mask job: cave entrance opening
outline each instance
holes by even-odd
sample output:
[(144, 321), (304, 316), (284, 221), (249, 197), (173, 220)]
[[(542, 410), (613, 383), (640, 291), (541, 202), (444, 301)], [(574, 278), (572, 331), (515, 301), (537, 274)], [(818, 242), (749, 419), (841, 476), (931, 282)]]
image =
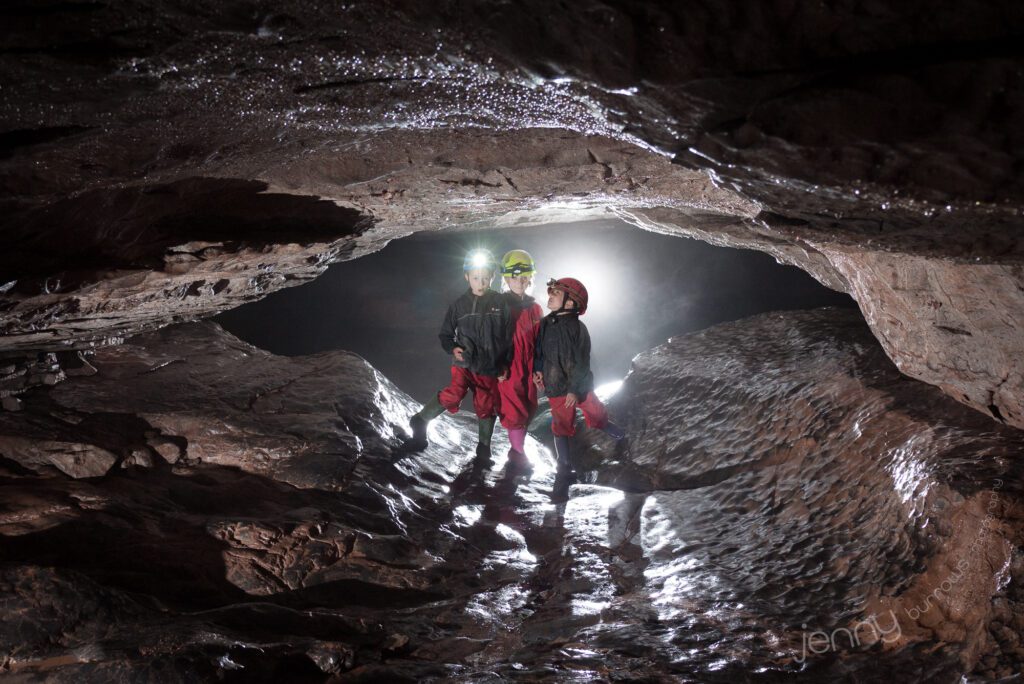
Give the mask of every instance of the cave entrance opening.
[(648, 232), (616, 219), (493, 230), (418, 233), (395, 241), (372, 255), (331, 265), (325, 274), (305, 285), (276, 292), (259, 301), (223, 313), (214, 320), (245, 341), (276, 354), (292, 356), (342, 349), (358, 353), (414, 398), (424, 401), (446, 382), (449, 359), (438, 343), (437, 334), (448, 304), (466, 289), (461, 263), (468, 249), (487, 246), (498, 257), (511, 248), (527, 249), (539, 265), (533, 291), (543, 308), (546, 300), (543, 283), (550, 277), (577, 276), (590, 290), (591, 305), (583, 319), (592, 335), (595, 382), (600, 385), (623, 378), (633, 357), (675, 336), (764, 312), (830, 306), (857, 307), (850, 296), (830, 290), (799, 269), (779, 264), (765, 253), (710, 245), (697, 240)]

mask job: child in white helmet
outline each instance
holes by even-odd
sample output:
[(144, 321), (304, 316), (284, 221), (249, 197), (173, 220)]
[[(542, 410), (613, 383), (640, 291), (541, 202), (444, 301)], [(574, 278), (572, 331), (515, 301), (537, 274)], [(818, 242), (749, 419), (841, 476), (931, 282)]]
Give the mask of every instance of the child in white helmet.
[(468, 254), (464, 262), (464, 276), (470, 288), (450, 305), (444, 319), (439, 337), (444, 350), (452, 355), (451, 382), (428, 402), (409, 420), (413, 438), (406, 441), (406, 450), (421, 450), (427, 447), (427, 423), (446, 410), (455, 414), (467, 392), (473, 392), (473, 407), (478, 419), (478, 435), (477, 458), (489, 459), (491, 438), (501, 402), (498, 387), (499, 378), (505, 378), (512, 361), (512, 342), (511, 311), (507, 298), (489, 288), (498, 265), (489, 250), (474, 250)]

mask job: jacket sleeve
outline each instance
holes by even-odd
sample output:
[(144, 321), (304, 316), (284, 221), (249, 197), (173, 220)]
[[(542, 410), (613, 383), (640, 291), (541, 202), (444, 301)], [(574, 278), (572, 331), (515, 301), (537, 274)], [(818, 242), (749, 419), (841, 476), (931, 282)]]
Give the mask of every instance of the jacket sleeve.
[(545, 330), (545, 321), (542, 320), (539, 325), (538, 333), (537, 333), (534, 346), (533, 371), (543, 373), (544, 367), (543, 347), (542, 342)]
[(573, 363), (568, 376), (568, 390), (578, 396), (581, 401), (587, 392), (586, 386), (587, 379), (590, 374), (590, 364), (591, 342), (589, 334), (585, 326), (581, 323), (578, 329), (578, 337), (572, 351)]
[(505, 319), (505, 335), (504, 339), (506, 347), (506, 352), (503, 361), (504, 368), (507, 370), (511, 369), (515, 353), (515, 346), (514, 342), (516, 321), (516, 317), (510, 304), (506, 300), (504, 313)]
[(455, 311), (455, 304), (453, 303), (447, 310), (440, 332), (439, 337), (442, 347), (446, 353), (451, 354), (455, 347), (455, 338), (457, 326), (457, 321)]
[(521, 317), (513, 326), (513, 347), (514, 357), (517, 356), (522, 359), (529, 359), (529, 366), (525, 363), (522, 364), (528, 376), (532, 372), (532, 368), (536, 335), (532, 334), (521, 333), (518, 326), (525, 325), (532, 320), (532, 313), (530, 309), (526, 308), (521, 315)]

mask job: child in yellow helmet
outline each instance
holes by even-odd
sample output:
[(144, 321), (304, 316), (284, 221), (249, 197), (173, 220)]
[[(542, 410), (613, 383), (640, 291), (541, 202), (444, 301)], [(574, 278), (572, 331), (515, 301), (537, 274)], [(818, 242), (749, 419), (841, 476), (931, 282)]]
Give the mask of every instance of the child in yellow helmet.
[(511, 464), (527, 468), (529, 463), (524, 452), (525, 439), (528, 425), (537, 408), (537, 387), (532, 381), (533, 358), (537, 333), (543, 314), (542, 309), (529, 294), (536, 268), (534, 260), (528, 252), (517, 249), (507, 252), (502, 258), (501, 271), (507, 290), (504, 294), (510, 305), (513, 330), (513, 355), (507, 378), (497, 384), (501, 399), (500, 415), (501, 423), (507, 430), (511, 446), (509, 458)]

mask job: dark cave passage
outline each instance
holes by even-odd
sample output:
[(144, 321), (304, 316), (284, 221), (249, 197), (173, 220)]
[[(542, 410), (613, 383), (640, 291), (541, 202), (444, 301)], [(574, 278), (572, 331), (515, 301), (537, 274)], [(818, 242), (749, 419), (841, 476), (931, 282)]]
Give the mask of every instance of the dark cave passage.
[[(628, 0), (390, 2), (9, 0), (0, 50), (0, 607), (0, 680), (56, 682), (561, 682), (710, 683), (1018, 682), (1024, 663), (1024, 54), (1024, 4), (1016, 0), (794, 3)], [(488, 318), (492, 335), (446, 337), (464, 348), (476, 398), (499, 386), (489, 408), (427, 399), (454, 373), (437, 337), (446, 308), (465, 292), (463, 256), (475, 248), (529, 250), (539, 263), (532, 294), (544, 305), (548, 277), (577, 277), (589, 288), (593, 378), (579, 370), (587, 343), (573, 316), (538, 324), (536, 311), (488, 294), (482, 317), (518, 316), (508, 381), (490, 382), (510, 359), (496, 351), (507, 327)], [(531, 375), (535, 338), (576, 385)], [(581, 398), (598, 420), (569, 422), (572, 403)], [(502, 424), (489, 434), (493, 401), (500, 401)]]
[[(332, 265), (324, 275), (300, 287), (282, 290), (260, 300), (222, 313), (213, 320), (243, 340), (278, 355), (297, 356), (339, 349), (357, 352), (413, 397), (423, 399), (431, 395), (445, 379), (450, 360), (437, 343), (438, 330), (447, 305), (467, 288), (460, 267), (467, 250), (483, 245), (499, 256), (509, 249), (520, 248), (530, 251), (539, 265), (532, 292), (544, 307), (544, 284), (549, 277), (575, 276), (584, 282), (591, 294), (591, 305), (584, 319), (593, 340), (592, 366), (598, 385), (620, 379), (628, 372), (631, 358), (673, 337), (764, 312), (833, 306), (857, 308), (850, 296), (827, 289), (801, 270), (780, 264), (762, 252), (718, 247), (695, 240), (652, 233), (612, 220), (538, 227), (451, 233), (421, 233), (393, 242), (376, 254)], [(492, 288), (502, 287), (496, 276)]]

